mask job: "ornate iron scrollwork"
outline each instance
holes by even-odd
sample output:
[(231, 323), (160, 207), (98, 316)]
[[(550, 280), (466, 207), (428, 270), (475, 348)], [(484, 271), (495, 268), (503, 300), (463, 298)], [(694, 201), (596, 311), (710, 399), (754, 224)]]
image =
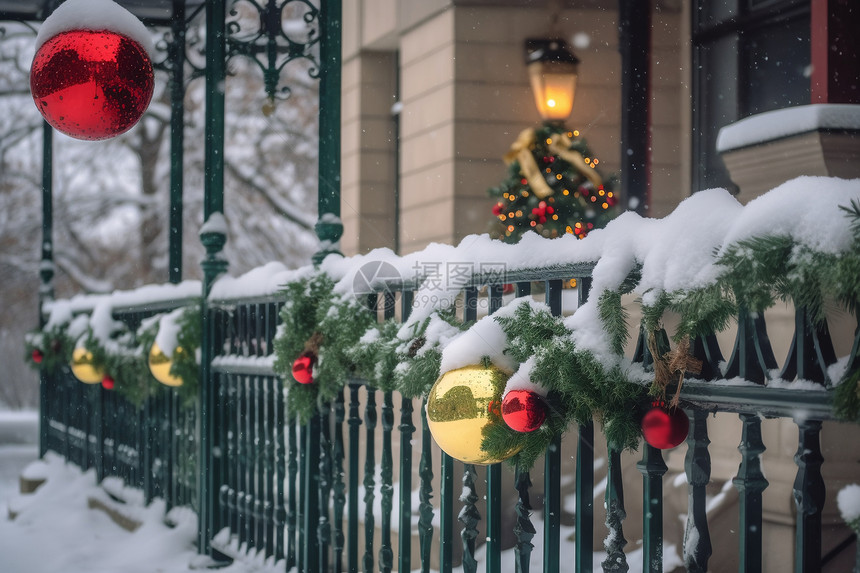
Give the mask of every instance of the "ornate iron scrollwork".
[(304, 58), (309, 64), (308, 74), (313, 80), (320, 77), (319, 51), (320, 33), (320, 10), (308, 0), (268, 0), (264, 3), (253, 0), (238, 0), (232, 5), (226, 26), (227, 36), (227, 59), (239, 55), (250, 58), (259, 68), (263, 75), (265, 90), (271, 101), (289, 98), (291, 91), (289, 86), (280, 84), (281, 72), (288, 63)]

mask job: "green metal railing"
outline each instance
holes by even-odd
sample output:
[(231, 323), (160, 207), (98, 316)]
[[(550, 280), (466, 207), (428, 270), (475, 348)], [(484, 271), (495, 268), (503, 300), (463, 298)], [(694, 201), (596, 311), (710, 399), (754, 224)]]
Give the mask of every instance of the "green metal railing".
[[(245, 423), (245, 437), (226, 448), (235, 465), (221, 485), (227, 504), (221, 525), (229, 529), (234, 548), (246, 543), (262, 549), (279, 520), (269, 517), (283, 507), (286, 518), (286, 563), (303, 571), (429, 570), (435, 546), (441, 571), (449, 571), (458, 560), (466, 571), (478, 571), (475, 557), (478, 540), (486, 538), (486, 571), (500, 571), (500, 500), (514, 492), (501, 491), (501, 466), (461, 467), (443, 453), (438, 461), (431, 458), (430, 435), (423, 413), (416, 429), (411, 400), (401, 400), (399, 425), (394, 423), (396, 396), (373, 389), (359, 380), (350, 380), (335, 403), (324, 406), (309, 427), (298, 427), (282, 418), (282, 399), (274, 408), (266, 403), (271, 388), (280, 389), (277, 378), (256, 359), (271, 349), (271, 319), (282, 300), (212, 303), (229, 317), (226, 341), (217, 360), (216, 394), (225, 400), (221, 408), (235, 418), (227, 427)], [(689, 381), (680, 394), (691, 421), (685, 467), (689, 489), (688, 536), (696, 541), (685, 544), (685, 561), (690, 570), (706, 571), (712, 550), (705, 509), (710, 470), (706, 416), (714, 411), (737, 412), (743, 429), (736, 486), (740, 493), (739, 553), (744, 571), (762, 570), (762, 491), (768, 486), (761, 471), (761, 416), (790, 417), (803, 406), (804, 418), (796, 420), (800, 434), (794, 495), (798, 509), (796, 571), (809, 571), (821, 568), (821, 517), (824, 495), (819, 437), (822, 420), (831, 419), (831, 395), (823, 391), (719, 385), (712, 380)], [(514, 523), (518, 571), (528, 571), (532, 543), (543, 543), (543, 571), (558, 571), (569, 556), (560, 555), (561, 458), (573, 455), (556, 442), (546, 455), (543, 498), (544, 539), (534, 539), (529, 473), (517, 470), (514, 484), (518, 501)], [(643, 478), (643, 561), (651, 572), (661, 570), (663, 542), (663, 476), (667, 470), (661, 451), (645, 445), (637, 467)], [(594, 428), (591, 424), (579, 428), (576, 455), (576, 571), (591, 571), (593, 562)], [(623, 526), (626, 515), (619, 451), (609, 445), (606, 500), (608, 537), (604, 571), (626, 571)], [(753, 329), (740, 328), (728, 369), (745, 367), (745, 374), (755, 381), (769, 364), (770, 348), (763, 319), (756, 317)], [(828, 336), (807, 337), (808, 322), (799, 317), (797, 336), (782, 373), (793, 369), (814, 373), (806, 379), (820, 381), (832, 351)], [(546, 300), (552, 311), (560, 314), (562, 279), (579, 278), (581, 297), (587, 296), (589, 277), (581, 267), (522, 274), (524, 279), (546, 276)], [(463, 291), (464, 320), (474, 319), (480, 287), (490, 313), (502, 306), (501, 284), (481, 284), (480, 279)], [(395, 295), (390, 291), (378, 294), (383, 317), (392, 317), (398, 299), (404, 320), (408, 315), (413, 291), (405, 289)], [(694, 352), (706, 361), (705, 373), (716, 373), (721, 356), (712, 336), (696, 342)], [(459, 514), (461, 543), (455, 542), (455, 473), (461, 475), (464, 487)], [(287, 429), (287, 443), (269, 444), (268, 432), (274, 419)], [(297, 487), (295, 493), (266, 485), (273, 470), (280, 479), (288, 465), (287, 487)], [(399, 433), (399, 471), (393, 472), (393, 433)], [(416, 516), (419, 554), (412, 557), (412, 523)], [(486, 482), (486, 495), (483, 503), (473, 494), (475, 482)], [(531, 279), (515, 283), (518, 295), (530, 293)], [(272, 513), (255, 511), (260, 496), (275, 509)], [(647, 348), (641, 343), (634, 359), (649, 363)], [(419, 506), (412, 507), (412, 486), (417, 486)], [(398, 508), (391, 505), (395, 488), (401, 493)], [(439, 490), (433, 491), (434, 471), (440, 472)], [(421, 453), (417, 461), (412, 445), (421, 442)], [(479, 534), (477, 523), (485, 522), (485, 535)], [(420, 482), (410, 483), (416, 469)], [(417, 430), (422, 439), (412, 441)], [(431, 524), (438, 515), (439, 528)], [(756, 359), (742, 362), (752, 353)]]
[[(434, 453), (424, 410), (390, 392), (379, 392), (358, 379), (347, 380), (341, 395), (303, 427), (286, 418), (284, 382), (272, 372), (272, 349), (283, 299), (273, 297), (253, 300), (211, 300), (208, 307), (213, 353), (208, 381), (213, 409), (206, 418), (199, 403), (190, 410), (178, 410), (173, 390), (165, 387), (140, 409), (99, 387), (83, 386), (67, 373), (49, 379), (48, 400), (44, 406), (49, 428), (46, 446), (85, 468), (95, 467), (100, 479), (111, 474), (144, 491), (147, 500), (162, 496), (172, 505), (190, 505), (199, 512), (208, 499), (212, 523), (200, 523), (201, 534), (209, 537), (199, 550), (222, 559), (240, 559), (260, 553), (299, 571), (374, 571), (449, 570), (460, 564), (464, 571), (502, 571), (502, 523), (512, 523), (517, 571), (529, 571), (533, 544), (543, 544), (543, 571), (561, 571), (575, 560), (577, 571), (591, 571), (594, 563), (593, 539), (606, 537), (603, 571), (626, 571), (624, 527), (627, 509), (619, 451), (608, 445), (605, 529), (594, 523), (594, 425), (579, 427), (575, 452), (568, 441), (554, 443), (544, 458), (542, 508), (533, 507), (532, 474), (517, 468), (512, 491), (503, 490), (501, 464), (477, 468)], [(737, 412), (742, 430), (739, 467), (734, 483), (739, 493), (738, 550), (741, 571), (762, 570), (764, 529), (762, 495), (768, 484), (762, 473), (762, 417), (791, 417), (802, 410), (805, 417), (798, 419), (797, 471), (793, 494), (797, 510), (795, 571), (818, 571), (823, 565), (821, 533), (825, 489), (819, 436), (822, 421), (833, 417), (830, 392), (719, 384), (712, 380), (689, 380), (680, 394), (690, 420), (685, 468), (689, 500), (684, 558), (689, 571), (706, 571), (713, 551), (708, 524), (706, 488), (711, 472), (707, 418), (713, 412)], [(644, 444), (637, 468), (643, 478), (643, 561), (649, 571), (662, 571), (664, 475), (667, 469), (662, 452)], [(833, 348), (824, 329), (811, 337), (803, 309), (798, 309), (798, 332), (782, 372), (812, 372), (807, 380), (820, 381)], [(752, 329), (739, 328), (728, 370), (746, 363), (746, 376), (755, 380), (771, 354), (764, 320), (756, 317)], [(588, 295), (589, 267), (532, 271), (513, 278), (518, 295), (530, 294), (536, 275), (544, 275), (544, 301), (559, 315), (563, 279), (578, 278), (581, 300)], [(576, 458), (576, 554), (561, 554), (562, 458)], [(479, 305), (494, 313), (502, 304), (502, 284), (478, 279), (462, 291), (463, 320), (475, 319)], [(408, 317), (413, 288), (397, 285), (368, 299), (369, 306), (382, 309), (380, 317)], [(188, 464), (204, 432), (209, 432), (213, 463), (203, 487), (213, 487), (214, 495), (205, 495)], [(706, 363), (703, 372), (716, 376), (720, 354), (713, 337), (703, 337), (692, 348)], [(503, 513), (501, 500), (514, 495), (517, 500), (513, 515)], [(535, 537), (534, 510), (542, 514), (544, 538)], [(640, 344), (633, 359), (650, 363), (646, 345)], [(479, 565), (476, 554), (483, 544), (485, 557)]]
[[(164, 499), (168, 509), (177, 506), (197, 507), (197, 489), (195, 481), (197, 449), (197, 404), (183, 404), (175, 390), (161, 385), (152, 377), (148, 397), (142, 404), (134, 404), (117, 392), (106, 390), (99, 384), (87, 385), (78, 381), (67, 366), (54, 373), (42, 372), (45, 399), (41, 403), (44, 430), (41, 443), (41, 451), (54, 450), (84, 469), (94, 469), (99, 480), (109, 476), (121, 478), (127, 485), (141, 489), (147, 504), (155, 498)], [(150, 304), (141, 309), (125, 309), (114, 313), (114, 317), (135, 330), (143, 319), (171, 307)]]

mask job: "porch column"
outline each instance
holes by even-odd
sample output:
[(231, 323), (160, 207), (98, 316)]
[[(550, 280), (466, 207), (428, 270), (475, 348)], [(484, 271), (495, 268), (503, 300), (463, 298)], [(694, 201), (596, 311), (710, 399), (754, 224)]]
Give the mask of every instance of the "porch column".
[(627, 203), (626, 208), (646, 216), (650, 198), (650, 65), (649, 61), (651, 50), (651, 3), (637, 0), (619, 0), (619, 49), (621, 53), (621, 186), (622, 196)]

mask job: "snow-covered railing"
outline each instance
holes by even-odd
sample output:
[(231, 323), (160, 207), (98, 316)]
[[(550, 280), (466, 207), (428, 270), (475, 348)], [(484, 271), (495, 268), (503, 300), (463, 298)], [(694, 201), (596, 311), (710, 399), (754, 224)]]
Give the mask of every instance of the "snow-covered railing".
[[(147, 502), (156, 497), (164, 498), (169, 506), (196, 504), (196, 408), (190, 407), (176, 391), (160, 384), (151, 376), (147, 367), (147, 329), (151, 331), (172, 311), (192, 305), (200, 296), (200, 281), (187, 281), (181, 284), (150, 285), (133, 290), (101, 295), (82, 295), (66, 300), (51, 301), (45, 305), (46, 324), (41, 333), (31, 336), (29, 342), (40, 354), (44, 366), (42, 412), (42, 449), (58, 451), (85, 469), (94, 468), (99, 479), (109, 476), (120, 477), (126, 484), (142, 489)], [(96, 375), (84, 385), (73, 374), (79, 364)], [(81, 363), (71, 356), (76, 348), (88, 350)]]
[[(763, 417), (792, 419), (798, 436), (793, 486), (777, 488), (775, 496), (789, 491), (794, 512), (795, 570), (819, 570), (843, 548), (823, 550), (821, 533), (827, 510), (820, 433), (827, 420), (858, 415), (856, 405), (838, 391), (857, 384), (859, 338), (847, 332), (831, 342), (832, 306), (856, 310), (858, 208), (860, 182), (810, 178), (794, 181), (743, 208), (725, 191), (714, 190), (694, 195), (664, 220), (649, 220), (628, 213), (581, 241), (528, 236), (516, 246), (471, 236), (457, 246), (436, 245), (402, 258), (386, 250), (349, 258), (328, 257), (317, 269), (288, 270), (274, 262), (240, 277), (219, 278), (204, 306), (212, 338), (208, 404), (198, 422), (211, 441), (200, 462), (200, 528), (220, 557), (273, 559), (300, 570), (378, 570), (450, 569), (461, 559), (466, 572), (485, 559), (488, 571), (502, 571), (502, 561), (516, 560), (520, 571), (528, 571), (530, 559), (543, 560), (545, 570), (557, 571), (569, 557), (577, 570), (623, 570), (639, 560), (655, 572), (665, 563), (684, 564), (690, 571), (706, 571), (716, 542), (723, 562), (737, 560), (745, 570), (759, 570), (780, 556), (763, 554), (763, 541), (770, 527), (762, 506), (767, 487)], [(425, 395), (385, 384), (392, 356), (394, 380), (425, 347), (439, 352), (433, 377), (487, 361), (506, 374), (508, 388), (534, 391), (555, 408), (546, 415), (551, 422), (563, 414), (571, 425), (544, 424), (531, 434), (511, 437), (524, 448), (511, 483), (501, 465), (461, 464), (434, 448)], [(739, 509), (736, 552), (723, 545), (728, 537), (711, 526), (718, 500), (710, 497), (712, 441), (720, 441), (727, 414), (739, 414), (740, 458), (733, 478)], [(689, 427), (683, 471), (673, 479), (664, 479), (679, 463), (637, 437), (649, 386), (669, 398), (676, 394)], [(306, 337), (318, 361), (311, 386), (301, 385), (282, 368), (296, 357), (275, 349), (307, 326), (344, 342), (355, 359), (355, 375), (318, 378), (340, 358), (314, 336)], [(622, 494), (634, 482), (622, 469), (624, 447), (638, 447), (644, 453), (637, 467), (643, 479), (642, 547), (626, 554), (624, 530), (640, 531)], [(780, 366), (770, 343), (781, 332), (764, 318), (778, 296), (793, 303), (794, 335)], [(673, 520), (664, 520), (664, 503), (679, 485), (687, 484), (688, 500), (683, 539), (663, 539)], [(589, 364), (603, 386), (567, 386), (570, 380), (553, 381), (552, 372), (570, 372), (569, 365)], [(542, 470), (544, 487), (531, 487), (529, 451), (539, 438), (548, 444)], [(334, 393), (304, 409), (294, 401), (308, 388)], [(602, 552), (594, 550), (603, 511), (593, 503), (603, 494), (607, 532)], [(296, 323), (296, 306), (323, 301), (322, 311)], [(502, 545), (504, 528), (514, 530), (513, 556)], [(455, 513), (462, 524), (462, 551), (454, 544)], [(720, 431), (709, 433), (709, 415), (722, 412)], [(641, 313), (642, 321), (624, 319), (622, 303)], [(542, 495), (544, 509), (532, 517), (531, 500)], [(455, 502), (454, 475), (462, 475), (463, 492)], [(445, 306), (456, 310), (444, 325), (437, 320)], [(608, 440), (595, 440), (595, 421), (602, 424)], [(303, 287), (328, 283), (331, 296)], [(360, 324), (364, 335), (351, 339), (342, 335)], [(621, 330), (632, 333), (632, 342), (623, 353)], [(516, 507), (504, 509), (502, 500), (516, 495)], [(815, 190), (815, 204), (801, 201)], [(411, 549), (416, 526), (418, 554)]]

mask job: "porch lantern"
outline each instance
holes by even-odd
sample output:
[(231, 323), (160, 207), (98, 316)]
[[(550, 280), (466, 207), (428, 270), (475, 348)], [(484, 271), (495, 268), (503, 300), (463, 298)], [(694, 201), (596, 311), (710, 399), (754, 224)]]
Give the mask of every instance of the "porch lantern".
[(572, 110), (578, 73), (579, 60), (570, 50), (564, 40), (556, 38), (532, 38), (526, 40), (526, 63), (537, 108), (543, 120), (548, 123), (562, 123), (568, 118)]

